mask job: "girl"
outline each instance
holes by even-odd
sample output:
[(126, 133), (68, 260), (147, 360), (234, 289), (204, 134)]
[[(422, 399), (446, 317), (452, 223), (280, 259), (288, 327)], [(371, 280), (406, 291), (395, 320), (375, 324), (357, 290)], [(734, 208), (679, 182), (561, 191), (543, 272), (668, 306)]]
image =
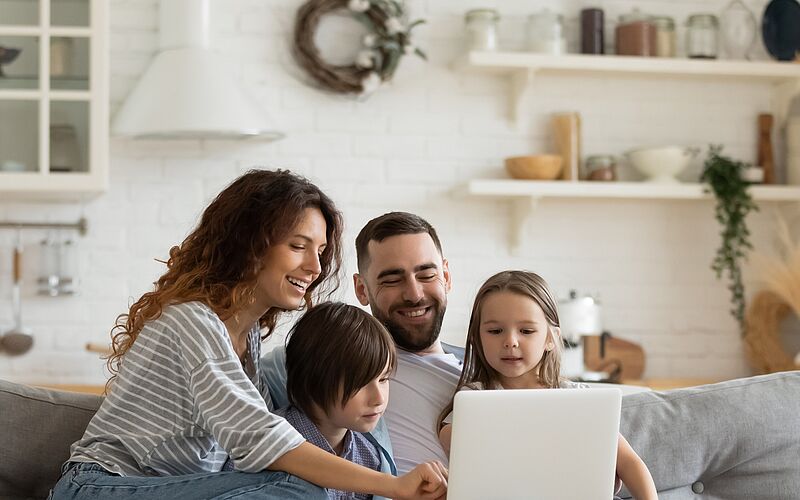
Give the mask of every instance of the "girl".
[(287, 171), (253, 171), (235, 180), (206, 208), (198, 225), (179, 246), (171, 248), (166, 271), (155, 284), (155, 288), (135, 302), (112, 330), (109, 393), (83, 435), (72, 447), (70, 457), (51, 495), (55, 499), (236, 498), (284, 499), (327, 498), (323, 487), (402, 498), (438, 498), (444, 493), (446, 472), (439, 463), (424, 464), (399, 479), (352, 463), (310, 445), (284, 419), (273, 414), (267, 403), (270, 399), (260, 381), (258, 364), (262, 328), (269, 336), (282, 312), (309, 305), (318, 288), (335, 290), (341, 261), (342, 218), (332, 201), (313, 184)]
[[(464, 368), (456, 390), (513, 389), (574, 388), (580, 385), (560, 378), (560, 352), (562, 343), (556, 303), (546, 282), (535, 273), (522, 271), (504, 271), (489, 278), (480, 289), (476, 297), (470, 319), (466, 344)], [(656, 488), (647, 467), (621, 434), (618, 439), (617, 474), (636, 499), (657, 500)], [(449, 453), (452, 424), (453, 399), (440, 416), (439, 434), (443, 447)]]

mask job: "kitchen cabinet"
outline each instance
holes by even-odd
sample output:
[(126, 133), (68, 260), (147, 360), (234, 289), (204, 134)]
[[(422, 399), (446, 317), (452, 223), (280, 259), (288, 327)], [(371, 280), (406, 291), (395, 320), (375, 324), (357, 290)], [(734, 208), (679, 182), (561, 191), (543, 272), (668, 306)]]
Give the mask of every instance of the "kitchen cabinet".
[(108, 180), (108, 0), (0, 0), (0, 139), (0, 199), (52, 200), (57, 201), (85, 199), (105, 192)]
[(552, 55), (522, 52), (471, 51), (465, 54), (455, 62), (454, 67), (462, 71), (477, 73), (506, 75), (509, 80), (509, 116), (518, 122), (521, 118), (532, 88), (531, 84), (534, 79), (550, 75), (570, 76), (603, 75), (612, 78), (700, 79), (721, 84), (733, 80), (769, 82), (773, 84), (772, 111), (778, 124), (782, 123), (790, 99), (800, 91), (800, 64), (786, 62), (766, 61), (762, 62), (723, 60), (710, 60), (602, 55)]
[[(512, 249), (517, 249), (524, 240), (530, 219), (542, 199), (585, 199), (612, 200), (616, 199), (643, 200), (713, 200), (713, 194), (707, 193), (705, 184), (689, 183), (606, 182), (574, 181), (529, 181), (506, 179), (477, 179), (468, 182), (456, 191), (456, 195), (464, 197), (500, 200), (507, 200), (511, 206), (511, 215), (509, 237)], [(800, 186), (753, 185), (750, 189), (751, 194), (757, 203), (788, 203), (797, 204), (800, 200)]]

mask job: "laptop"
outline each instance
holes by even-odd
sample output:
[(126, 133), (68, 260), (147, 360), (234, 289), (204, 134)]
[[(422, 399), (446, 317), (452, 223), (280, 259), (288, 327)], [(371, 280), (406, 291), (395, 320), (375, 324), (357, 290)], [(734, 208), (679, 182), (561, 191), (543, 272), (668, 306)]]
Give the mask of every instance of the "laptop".
[(617, 389), (605, 389), (561, 389), (461, 391), (455, 396), (449, 470), (448, 500), (454, 500), (611, 500), (613, 495), (621, 403), (621, 392)]

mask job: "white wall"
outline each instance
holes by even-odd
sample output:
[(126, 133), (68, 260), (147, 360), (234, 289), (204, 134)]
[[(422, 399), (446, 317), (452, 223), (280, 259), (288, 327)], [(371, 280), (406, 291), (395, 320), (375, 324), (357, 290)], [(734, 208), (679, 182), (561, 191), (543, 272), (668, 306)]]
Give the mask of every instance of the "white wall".
[[(354, 302), (348, 279), (353, 270), (352, 240), (368, 219), (390, 210), (414, 211), (438, 227), (455, 281), (444, 329), (444, 339), (461, 343), (473, 294), (487, 276), (500, 269), (523, 267), (542, 273), (562, 296), (571, 288), (599, 293), (603, 300), (606, 326), (612, 333), (641, 343), (646, 351), (648, 377), (735, 377), (749, 374), (724, 284), (716, 280), (709, 267), (719, 237), (710, 202), (619, 201), (547, 201), (537, 210), (522, 255), (512, 256), (507, 245), (509, 209), (506, 203), (458, 199), (451, 192), (467, 179), (503, 176), (502, 157), (546, 151), (549, 147), (548, 113), (557, 110), (579, 110), (584, 124), (584, 154), (621, 152), (638, 145), (723, 143), (728, 154), (754, 161), (757, 112), (769, 111), (769, 90), (760, 84), (548, 78), (536, 82), (530, 107), (523, 112), (530, 122), (518, 128), (507, 120), (507, 82), (500, 78), (456, 73), (448, 66), (462, 47), (462, 14), (470, 7), (493, 6), (502, 12), (502, 43), (513, 48), (522, 46), (525, 16), (548, 4), (572, 17), (591, 2), (531, 0), (415, 0), (410, 3), (412, 16), (429, 19), (414, 38), (429, 54), (429, 63), (405, 57), (393, 82), (364, 102), (330, 95), (304, 85), (287, 49), (297, 0), (214, 0), (213, 43), (219, 50), (220, 72), (229, 63), (238, 78), (288, 132), (288, 138), (274, 144), (198, 142), (155, 143), (111, 140), (111, 185), (107, 194), (83, 205), (23, 204), (0, 202), (0, 219), (71, 220), (85, 214), (91, 231), (78, 241), (82, 294), (71, 298), (45, 298), (34, 295), (38, 244), (45, 233), (26, 232), (25, 320), (37, 338), (32, 353), (15, 359), (0, 354), (0, 377), (31, 382), (96, 383), (103, 381), (102, 362), (84, 351), (86, 341), (105, 342), (116, 315), (147, 289), (163, 269), (156, 261), (187, 234), (207, 201), (232, 178), (252, 166), (285, 167), (309, 176), (338, 202), (347, 219), (348, 264), (343, 297)], [(134, 84), (156, 49), (157, 2), (153, 0), (111, 0), (111, 92), (114, 110)], [(693, 11), (721, 11), (726, 1), (607, 1), (600, 2), (610, 19), (636, 5), (649, 12), (674, 15), (680, 23)], [(10, 231), (0, 232), (0, 327), (10, 327)], [(767, 210), (750, 219), (757, 247), (769, 248), (771, 219)], [(759, 15), (767, 1), (752, 0), (749, 4)]]

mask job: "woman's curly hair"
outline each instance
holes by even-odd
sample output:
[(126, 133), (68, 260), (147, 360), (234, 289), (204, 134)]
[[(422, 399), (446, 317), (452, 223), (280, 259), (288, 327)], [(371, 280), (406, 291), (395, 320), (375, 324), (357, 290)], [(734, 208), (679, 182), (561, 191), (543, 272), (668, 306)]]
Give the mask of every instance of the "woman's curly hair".
[[(342, 258), (341, 239), (343, 231), (343, 217), (330, 198), (308, 180), (285, 170), (251, 170), (235, 180), (217, 196), (205, 210), (198, 225), (179, 246), (172, 247), (166, 262), (167, 270), (154, 284), (154, 290), (145, 294), (131, 306), (128, 313), (120, 315), (111, 331), (113, 350), (106, 362), (111, 376), (107, 384), (108, 389), (119, 370), (123, 356), (132, 346), (145, 323), (159, 317), (165, 306), (192, 301), (200, 301), (207, 304), (224, 322), (253, 301), (258, 275), (263, 266), (263, 258), (270, 247), (282, 241), (301, 220), (306, 208), (319, 208), (325, 220), (327, 244), (320, 258), (321, 273), (307, 289), (304, 298), (305, 306), (310, 308), (314, 294), (329, 297), (339, 287)], [(270, 335), (282, 310), (271, 308), (259, 320), (260, 327), (266, 330), (265, 338)]]

